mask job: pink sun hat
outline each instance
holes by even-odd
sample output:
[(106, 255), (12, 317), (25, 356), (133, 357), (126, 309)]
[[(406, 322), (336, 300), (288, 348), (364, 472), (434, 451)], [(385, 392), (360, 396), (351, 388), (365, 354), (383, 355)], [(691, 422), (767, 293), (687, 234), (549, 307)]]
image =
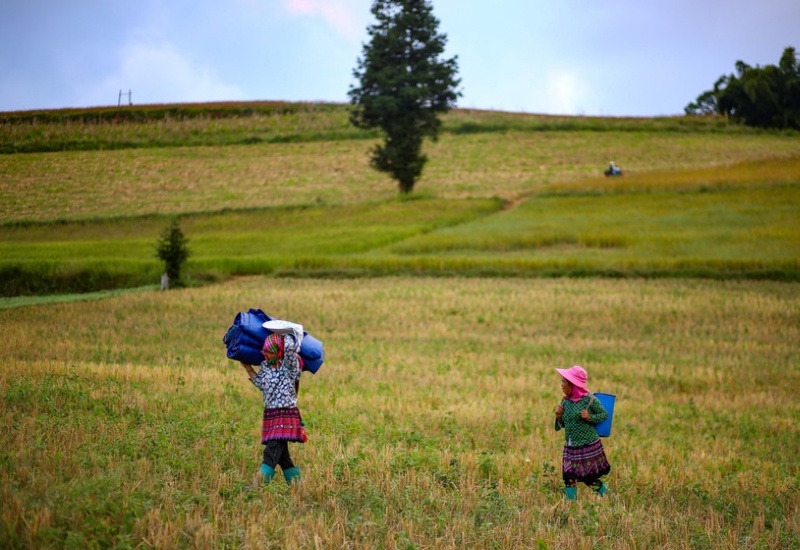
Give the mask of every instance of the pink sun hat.
[(585, 370), (579, 366), (574, 366), (569, 369), (555, 369), (559, 374), (568, 381), (577, 387), (583, 389), (587, 389), (588, 376)]

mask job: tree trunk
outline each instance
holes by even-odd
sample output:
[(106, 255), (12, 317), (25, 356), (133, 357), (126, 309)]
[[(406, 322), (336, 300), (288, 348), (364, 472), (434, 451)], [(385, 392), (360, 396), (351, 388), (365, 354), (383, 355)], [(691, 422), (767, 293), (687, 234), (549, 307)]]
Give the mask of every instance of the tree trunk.
[(409, 182), (405, 182), (401, 181), (400, 183), (399, 181), (399, 187), (400, 193), (406, 195), (411, 193), (413, 189), (414, 185), (414, 181)]

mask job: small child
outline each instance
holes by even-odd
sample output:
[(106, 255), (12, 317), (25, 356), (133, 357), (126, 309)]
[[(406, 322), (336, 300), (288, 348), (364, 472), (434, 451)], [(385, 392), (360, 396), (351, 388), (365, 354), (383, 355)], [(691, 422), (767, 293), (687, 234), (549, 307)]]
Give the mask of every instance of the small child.
[(578, 365), (568, 369), (555, 369), (562, 377), (561, 387), (565, 397), (555, 410), (555, 431), (565, 428), (565, 443), (562, 462), (562, 475), (565, 485), (565, 494), (568, 500), (577, 500), (577, 483), (582, 482), (591, 487), (598, 495), (603, 496), (608, 488), (601, 478), (610, 472), (611, 468), (605, 455), (602, 443), (595, 426), (607, 418), (608, 414), (603, 405), (587, 389), (588, 376), (585, 370)]
[(262, 427), (263, 461), (260, 469), (266, 484), (274, 478), (275, 467), (279, 465), (288, 484), (300, 481), (300, 468), (294, 465), (289, 453), (288, 442), (304, 443), (307, 439), (297, 402), (297, 395), (301, 370), (301, 360), (298, 354), (303, 335), (302, 326), (282, 321), (271, 321), (264, 324), (273, 331), (265, 340), (262, 351), (265, 358), (257, 373), (251, 365), (242, 363), (252, 383), (263, 392), (264, 408)]

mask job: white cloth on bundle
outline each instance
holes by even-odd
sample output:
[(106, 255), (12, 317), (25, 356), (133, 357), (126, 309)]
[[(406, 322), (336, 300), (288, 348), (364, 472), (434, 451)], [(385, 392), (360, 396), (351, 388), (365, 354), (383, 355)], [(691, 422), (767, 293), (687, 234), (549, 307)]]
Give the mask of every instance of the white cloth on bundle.
[(278, 334), (292, 334), (296, 340), (298, 350), (302, 343), (304, 335), (303, 325), (283, 320), (273, 319), (262, 324), (262, 326), (271, 332)]

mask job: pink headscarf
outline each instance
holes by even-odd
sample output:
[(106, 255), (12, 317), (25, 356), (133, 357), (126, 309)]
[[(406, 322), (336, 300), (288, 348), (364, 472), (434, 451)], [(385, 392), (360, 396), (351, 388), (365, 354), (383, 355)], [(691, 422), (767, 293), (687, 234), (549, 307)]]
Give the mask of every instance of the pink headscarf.
[(265, 359), (270, 366), (274, 368), (279, 366), (284, 354), (284, 337), (275, 333), (271, 333), (265, 340), (262, 351), (263, 354), (267, 352), (278, 355), (275, 358)]
[(577, 402), (590, 393), (586, 387), (587, 385), (588, 376), (585, 370), (579, 366), (574, 366), (569, 369), (556, 369), (557, 372), (565, 379), (572, 384), (572, 389), (569, 395), (566, 395), (566, 398), (573, 402)]
[[(285, 347), (285, 343), (284, 336), (276, 333), (270, 333), (265, 340), (262, 350), (262, 353), (268, 352), (277, 355), (276, 357), (268, 359), (265, 358), (269, 366), (276, 369), (280, 367), (284, 357)], [(300, 371), (304, 370), (304, 360), (300, 355), (296, 355)]]

